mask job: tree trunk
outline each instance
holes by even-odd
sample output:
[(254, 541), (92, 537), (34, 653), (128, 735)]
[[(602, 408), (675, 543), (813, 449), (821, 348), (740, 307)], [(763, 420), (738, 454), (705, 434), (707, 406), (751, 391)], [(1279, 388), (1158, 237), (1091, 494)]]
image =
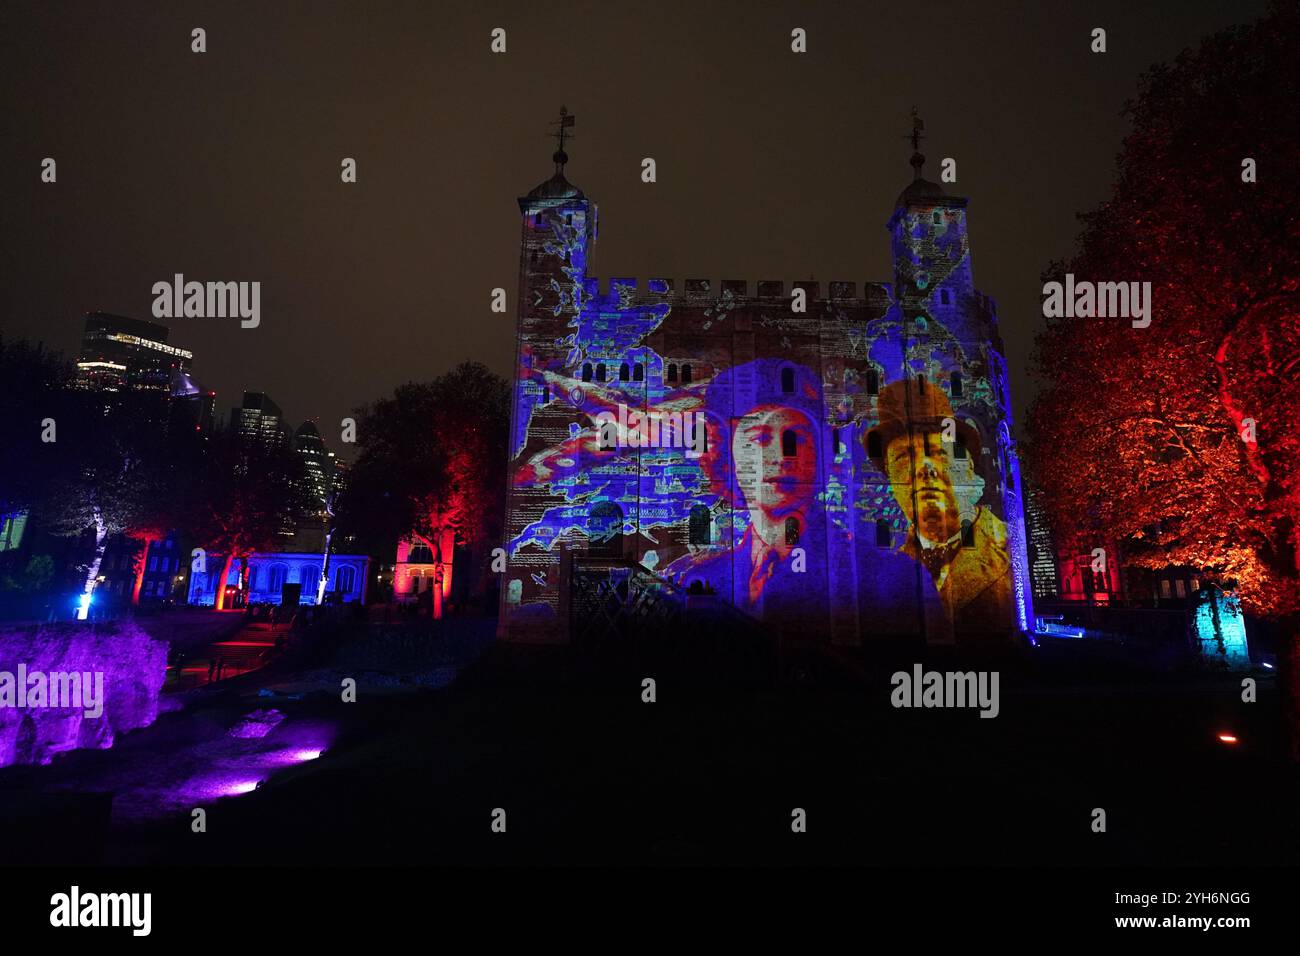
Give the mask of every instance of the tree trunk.
[(139, 605), (140, 597), (147, 558), (153, 539), (147, 537), (143, 538), (144, 546), (139, 559), (139, 565), (136, 571), (135, 580), (133, 585), (131, 603), (135, 606)]
[(454, 557), (455, 535), (454, 529), (446, 529), (441, 533), (439, 555), (442, 565), (442, 596), (444, 600), (450, 596)]
[(216, 589), (214, 603), (214, 610), (223, 610), (225, 607), (225, 594), (226, 582), (228, 578), (230, 569), (234, 560), (233, 549), (224, 556), (221, 570), (216, 585)]
[(320, 607), (323, 603), (327, 585), (330, 561), (331, 543), (333, 528), (331, 527), (326, 531), (320, 578), (317, 585), (316, 605)]
[(89, 611), (106, 546), (107, 531), (100, 511), (96, 507), (94, 514), (96, 533), (95, 551), (84, 586), (83, 591), (76, 614), (77, 620), (87, 620)]

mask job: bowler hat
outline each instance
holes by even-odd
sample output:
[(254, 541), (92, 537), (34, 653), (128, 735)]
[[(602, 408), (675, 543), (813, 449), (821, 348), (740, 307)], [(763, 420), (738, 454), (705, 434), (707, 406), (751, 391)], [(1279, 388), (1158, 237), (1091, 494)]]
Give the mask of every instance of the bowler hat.
[[(979, 462), (981, 443), (978, 431), (954, 413), (946, 393), (936, 384), (918, 376), (889, 383), (880, 390), (877, 402), (878, 424), (866, 432), (867, 436), (873, 433), (880, 435), (880, 448), (884, 453), (892, 439), (909, 434), (909, 421), (912, 433), (919, 434), (943, 432), (945, 418), (955, 421), (955, 431), (974, 461)], [(863, 437), (865, 442), (869, 442), (869, 437)]]

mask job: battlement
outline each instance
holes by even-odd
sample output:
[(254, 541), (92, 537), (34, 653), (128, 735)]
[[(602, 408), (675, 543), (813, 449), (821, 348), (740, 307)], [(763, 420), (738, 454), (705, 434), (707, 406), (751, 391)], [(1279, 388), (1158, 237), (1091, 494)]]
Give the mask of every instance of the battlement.
[(862, 283), (860, 296), (857, 281), (833, 280), (826, 284), (824, 298), (822, 284), (816, 280), (762, 280), (724, 279), (686, 278), (679, 283), (671, 278), (656, 277), (643, 281), (633, 277), (614, 277), (603, 281), (597, 277), (587, 276), (583, 284), (585, 293), (591, 298), (630, 296), (646, 301), (698, 301), (722, 298), (757, 301), (791, 299), (795, 289), (804, 289), (808, 301), (876, 301), (892, 299), (893, 283), (868, 281)]

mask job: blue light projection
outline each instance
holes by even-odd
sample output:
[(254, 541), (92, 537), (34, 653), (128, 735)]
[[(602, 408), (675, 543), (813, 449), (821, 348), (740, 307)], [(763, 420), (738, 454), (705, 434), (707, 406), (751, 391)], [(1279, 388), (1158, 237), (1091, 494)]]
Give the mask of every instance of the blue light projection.
[[(505, 632), (554, 626), (566, 613), (561, 569), (565, 554), (632, 562), (675, 586), (715, 594), (746, 614), (835, 640), (917, 635), (932, 643), (976, 643), (1028, 631), (1032, 620), (1018, 463), (1010, 436), (1010, 399), (992, 303), (973, 289), (963, 200), (928, 192), (923, 201), (901, 200), (889, 223), (895, 258), (895, 283), (832, 283), (829, 298), (809, 281), (804, 312), (796, 309), (783, 283), (751, 283), (687, 281), (682, 291), (665, 279), (611, 279), (606, 286), (586, 274), (596, 208), (559, 174), (520, 202), (524, 230), (507, 547), (509, 566), (502, 610)], [(633, 419), (702, 416), (705, 442), (697, 455), (680, 442), (647, 441), (635, 425), (603, 437), (601, 418)]]

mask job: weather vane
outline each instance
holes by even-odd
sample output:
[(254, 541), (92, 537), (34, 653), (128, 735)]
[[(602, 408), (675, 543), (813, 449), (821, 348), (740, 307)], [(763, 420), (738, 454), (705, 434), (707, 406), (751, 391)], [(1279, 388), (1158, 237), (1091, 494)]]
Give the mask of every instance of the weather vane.
[[(567, 112), (567, 107), (561, 106), (559, 119), (555, 121), (551, 121), (550, 125), (559, 127), (556, 132), (549, 134), (558, 140), (559, 147), (559, 151), (563, 152), (566, 139), (566, 131), (575, 125), (575, 117)], [(572, 138), (574, 133), (567, 133), (567, 137)]]
[(917, 108), (914, 105), (911, 110), (912, 128), (912, 132), (903, 138), (910, 139), (914, 151), (919, 150), (919, 141), (925, 137), (922, 131), (924, 128), (923, 120), (919, 117)]

